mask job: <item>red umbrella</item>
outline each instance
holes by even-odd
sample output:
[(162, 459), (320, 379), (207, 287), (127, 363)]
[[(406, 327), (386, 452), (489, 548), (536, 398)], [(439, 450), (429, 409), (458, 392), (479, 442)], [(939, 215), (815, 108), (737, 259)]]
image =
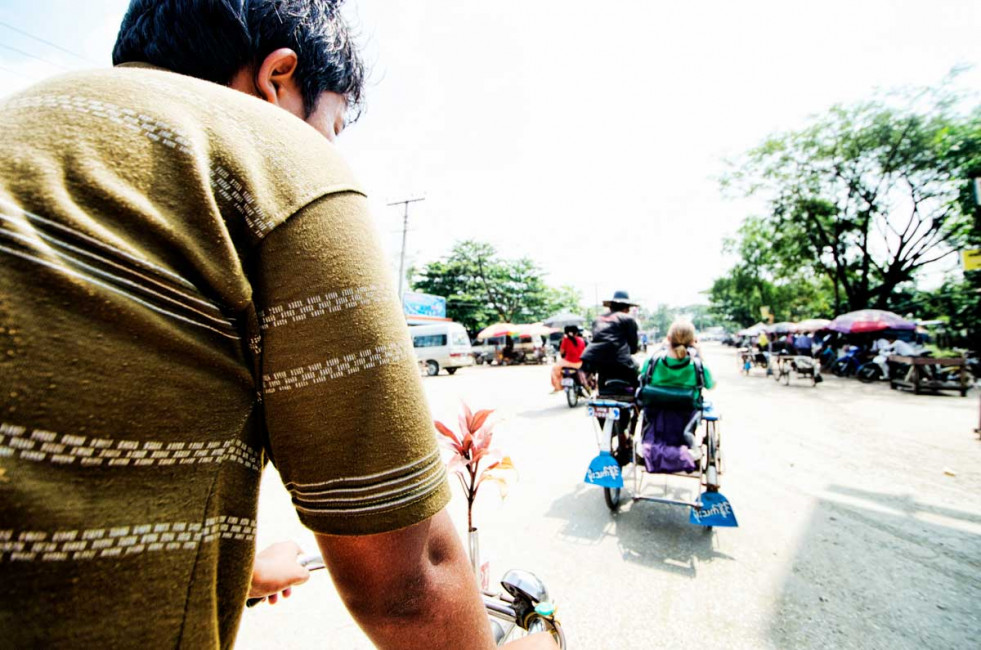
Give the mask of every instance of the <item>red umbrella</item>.
[(888, 330), (915, 330), (915, 324), (906, 320), (894, 313), (882, 310), (868, 309), (844, 314), (835, 318), (827, 328), (842, 333), (867, 333)]

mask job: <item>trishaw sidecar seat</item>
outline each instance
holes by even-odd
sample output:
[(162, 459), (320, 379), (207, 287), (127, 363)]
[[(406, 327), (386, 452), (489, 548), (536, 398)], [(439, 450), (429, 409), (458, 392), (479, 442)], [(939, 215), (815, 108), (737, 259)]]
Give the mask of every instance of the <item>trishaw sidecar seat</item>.
[(604, 396), (633, 396), (635, 386), (628, 381), (617, 379), (606, 379), (603, 384), (599, 389), (599, 395)]

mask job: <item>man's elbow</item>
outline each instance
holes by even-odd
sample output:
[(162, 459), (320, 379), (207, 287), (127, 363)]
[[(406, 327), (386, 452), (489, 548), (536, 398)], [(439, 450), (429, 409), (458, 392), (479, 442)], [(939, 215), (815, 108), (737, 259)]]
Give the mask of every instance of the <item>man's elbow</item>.
[(439, 600), (438, 595), (441, 590), (438, 568), (430, 565), (420, 565), (413, 570), (402, 573), (385, 584), (374, 582), (369, 585), (355, 586), (347, 591), (351, 596), (346, 599), (346, 604), (352, 615), (358, 620), (371, 620), (383, 625), (398, 625), (407, 621), (417, 623), (430, 617), (432, 604)]

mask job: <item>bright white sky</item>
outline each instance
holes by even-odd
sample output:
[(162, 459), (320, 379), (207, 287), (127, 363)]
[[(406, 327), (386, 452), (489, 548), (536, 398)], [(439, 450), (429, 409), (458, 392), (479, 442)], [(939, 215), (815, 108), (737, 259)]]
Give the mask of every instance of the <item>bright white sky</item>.
[[(505, 257), (529, 255), (546, 270), (548, 283), (579, 287), (587, 304), (622, 287), (647, 305), (705, 302), (701, 294), (731, 263), (720, 255), (721, 243), (757, 205), (722, 197), (716, 181), (725, 163), (775, 131), (796, 128), (834, 103), (865, 99), (877, 88), (937, 84), (955, 64), (981, 64), (981, 3), (974, 0), (874, 0), (698, 2), (532, 0), (487, 2), (471, 0), (348, 0), (346, 11), (359, 30), (372, 73), (366, 114), (341, 137), (340, 145), (370, 193), (374, 217), (396, 270), (401, 239), (402, 209), (385, 207), (386, 202), (422, 194), (427, 201), (410, 206), (409, 261), (420, 264), (444, 255), (456, 240), (471, 238), (492, 242)], [(82, 55), (87, 61), (26, 37), (0, 24), (0, 95), (16, 91), (36, 79), (66, 70), (107, 64), (126, 0), (1, 0), (0, 21)], [(959, 86), (981, 88), (981, 67), (959, 77)]]

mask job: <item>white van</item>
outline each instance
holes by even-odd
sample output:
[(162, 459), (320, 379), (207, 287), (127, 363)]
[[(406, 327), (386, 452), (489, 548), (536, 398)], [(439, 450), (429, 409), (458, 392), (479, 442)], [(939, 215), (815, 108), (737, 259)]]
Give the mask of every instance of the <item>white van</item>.
[(417, 358), (424, 367), (429, 376), (437, 375), (441, 368), (451, 375), (460, 367), (472, 365), (474, 361), (470, 341), (466, 331), (461, 324), (453, 322), (413, 326), (409, 328)]

